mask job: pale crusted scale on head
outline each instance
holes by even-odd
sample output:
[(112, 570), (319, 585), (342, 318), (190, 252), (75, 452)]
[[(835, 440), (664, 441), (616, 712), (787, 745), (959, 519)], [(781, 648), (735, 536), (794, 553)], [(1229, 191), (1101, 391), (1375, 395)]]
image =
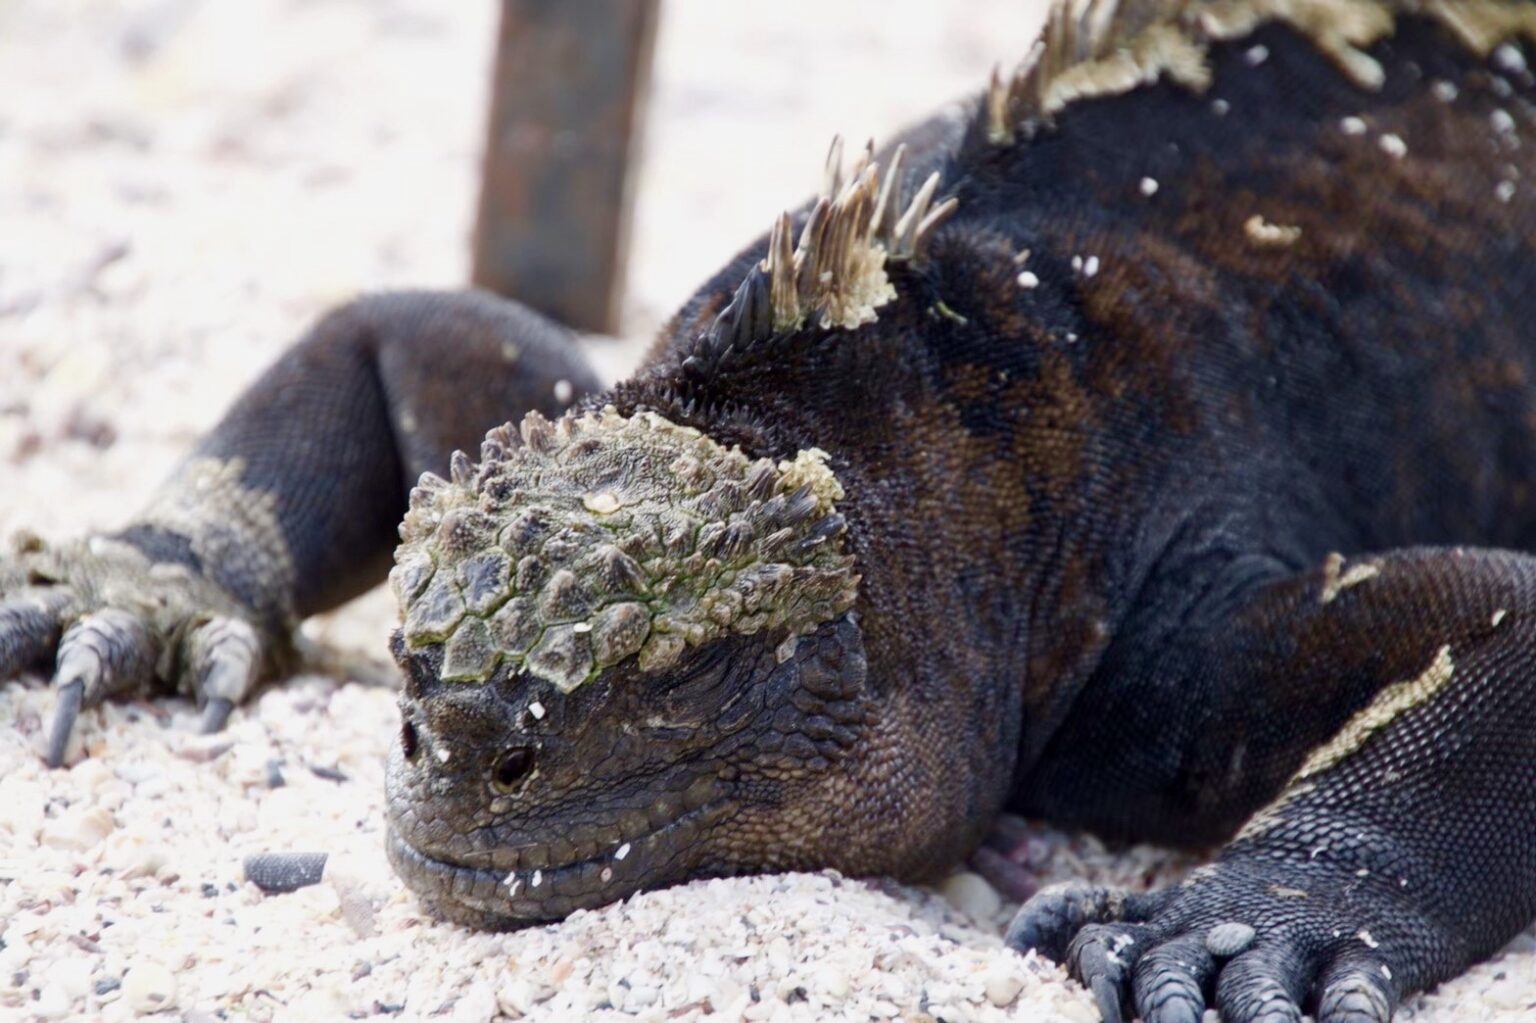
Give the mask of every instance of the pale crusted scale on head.
[(648, 411), (627, 418), (610, 409), (551, 422), (530, 416), (523, 424), (521, 446), (502, 430), (489, 461), (472, 470), (460, 465), (454, 482), (431, 479), (414, 493), (392, 575), (407, 643), (415, 648), (444, 644), (444, 679), (483, 682), (503, 662), (569, 691), (604, 669), (635, 655), (642, 670), (660, 670), (676, 662), (685, 649), (720, 637), (780, 629), (802, 634), (850, 608), (858, 581), (839, 541), (845, 526), (834, 505), (844, 494), (822, 451), (811, 448), (778, 463), (752, 458)]
[(452, 633), (445, 645), (442, 669), (442, 678), (450, 680), (473, 680), (487, 678), (493, 672), (500, 655), (492, 636), (490, 628), (484, 620), (476, 617), (467, 617)]
[(997, 144), (1012, 144), (1020, 130), (1046, 120), (1078, 100), (1120, 94), (1165, 78), (1200, 92), (1211, 83), (1206, 49), (1213, 43), (1246, 37), (1266, 22), (1283, 22), (1305, 36), (1345, 74), (1363, 88), (1378, 89), (1385, 79), (1382, 67), (1364, 50), (1392, 33), (1398, 16), (1412, 13), (1432, 17), (1449, 27), (1472, 51), (1485, 56), (1506, 39), (1522, 35), (1536, 42), (1536, 5), (1518, 0), (1056, 0), (1040, 37), (1012, 75), (993, 74), (983, 107), (988, 137)]
[(457, 582), (469, 611), (482, 616), (496, 609), (508, 596), (512, 574), (512, 565), (509, 557), (504, 551), (493, 548), (478, 551), (459, 563), (457, 569)]

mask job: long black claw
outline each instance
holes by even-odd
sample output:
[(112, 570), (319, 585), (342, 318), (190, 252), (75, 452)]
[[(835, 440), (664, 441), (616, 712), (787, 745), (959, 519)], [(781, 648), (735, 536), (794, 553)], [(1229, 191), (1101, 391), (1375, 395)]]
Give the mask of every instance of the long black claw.
[(59, 644), (54, 681), (59, 695), (54, 727), (47, 752), (47, 762), (50, 767), (61, 767), (71, 733), (82, 708), (98, 704), (109, 695), (133, 690), (147, 684), (153, 677), (156, 646), (146, 625), (135, 615), (116, 609), (108, 609), (79, 619), (64, 635)]
[(199, 729), (202, 734), (210, 734), (218, 732), (224, 729), (235, 706), (233, 702), (221, 697), (210, 697), (204, 707)]
[(76, 679), (59, 688), (53, 726), (49, 739), (45, 762), (50, 769), (59, 768), (63, 763), (67, 746), (75, 724), (83, 704), (85, 685), (84, 680)]
[(1091, 988), (1104, 1023), (1124, 1023), (1118, 984), (1106, 976), (1099, 976), (1093, 980)]

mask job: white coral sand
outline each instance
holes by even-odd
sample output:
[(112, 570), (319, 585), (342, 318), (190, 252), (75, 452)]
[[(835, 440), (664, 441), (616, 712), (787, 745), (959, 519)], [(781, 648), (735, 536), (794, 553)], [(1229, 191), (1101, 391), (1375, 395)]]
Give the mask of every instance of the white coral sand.
[[(514, 935), (484, 935), (428, 921), (389, 872), (381, 848), (382, 760), (398, 726), (387, 690), (309, 677), (268, 693), (218, 737), (195, 738), (185, 703), (124, 703), (85, 715), (71, 768), (49, 773), (36, 756), (51, 699), (38, 680), (0, 689), (0, 1019), (450, 1019), (998, 1019), (1092, 1021), (1091, 1001), (1056, 970), (1003, 950), (996, 929), (1009, 911), (974, 874), (956, 877), (940, 889), (976, 920), (931, 892), (815, 874), (695, 883)], [(3, 0), (0, 8), (0, 532), (27, 525), (55, 537), (120, 522), (240, 388), (316, 313), (364, 288), (455, 284), (463, 280), (495, 4), (417, 0)], [(742, 6), (684, 0), (667, 8), (643, 166), (626, 333), (642, 338), (714, 267), (814, 185), (824, 142), (834, 132), (887, 134), (906, 119), (980, 83), (992, 63), (1021, 53), (1040, 12), (1024, 0), (846, 5), (796, 0)], [(1502, 956), (1403, 1011), (1418, 1020), (1519, 1020), (1536, 1014), (1536, 942), (1524, 935)], [(1144, 849), (1110, 857), (1086, 839), (1049, 839), (1048, 873), (1140, 882), (1170, 875), (1180, 861)], [(266, 850), (322, 850), (332, 855), (322, 883), (289, 895), (265, 896), (241, 879), (242, 857)], [(309, 627), (315, 637), (363, 657), (378, 650), (392, 610), (378, 593)], [(635, 358), (636, 345), (594, 346), (611, 375)]]

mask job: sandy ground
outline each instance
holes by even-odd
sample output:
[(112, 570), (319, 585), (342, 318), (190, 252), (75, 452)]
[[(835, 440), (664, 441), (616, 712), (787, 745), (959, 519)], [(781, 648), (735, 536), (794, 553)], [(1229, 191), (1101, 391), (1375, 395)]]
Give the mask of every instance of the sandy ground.
[[(269, 693), (214, 739), (193, 738), (183, 703), (114, 705), (83, 720), (84, 755), (68, 771), (44, 772), (36, 756), (50, 700), (37, 679), (0, 691), (0, 1019), (189, 1019), (493, 1018), (1094, 1020), (1090, 1001), (1055, 969), (1007, 953), (996, 934), (1012, 909), (973, 874), (954, 877), (935, 893), (816, 874), (697, 883), (516, 935), (486, 936), (427, 921), (389, 872), (381, 851), (382, 758), (397, 724), (389, 691), (313, 676)], [(495, 5), (464, 0), (0, 0), (0, 533), (25, 525), (58, 537), (120, 522), (236, 393), (319, 311), (360, 291), (463, 281)], [(638, 205), (624, 343), (596, 349), (610, 375), (621, 371), (659, 321), (737, 245), (812, 188), (830, 134), (883, 136), (923, 109), (978, 86), (991, 64), (1021, 54), (1039, 10), (1023, 0), (835, 5), (799, 0), (747, 5), (677, 0), (663, 25)], [(1419, 1020), (1518, 1020), (1536, 1016), (1536, 939), (1526, 934), (1502, 957), (1400, 1013)], [(1185, 862), (1144, 848), (1110, 856), (1088, 838), (1043, 834), (1035, 861), (1042, 874), (1142, 883), (1176, 876)], [(330, 852), (325, 881), (293, 895), (264, 896), (240, 876), (243, 856), (272, 849)], [(334, 648), (366, 656), (379, 649), (393, 609), (377, 593), (307, 629)]]

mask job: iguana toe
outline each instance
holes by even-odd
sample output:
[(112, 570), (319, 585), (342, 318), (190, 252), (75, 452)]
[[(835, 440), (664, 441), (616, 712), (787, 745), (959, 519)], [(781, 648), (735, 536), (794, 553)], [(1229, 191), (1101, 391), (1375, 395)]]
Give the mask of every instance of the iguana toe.
[(1081, 929), (1071, 943), (1067, 956), (1070, 972), (1092, 992), (1105, 1023), (1123, 1023), (1122, 991), (1127, 987), (1136, 958), (1138, 944), (1146, 941), (1147, 933), (1134, 927), (1108, 924), (1089, 924)]
[(1192, 934), (1179, 937), (1146, 950), (1136, 961), (1133, 978), (1134, 995), (1138, 1014), (1149, 1023), (1201, 1023), (1206, 1006), (1205, 991), (1209, 989), (1217, 968), (1216, 960), (1207, 947), (1207, 942), (1199, 935)]
[(23, 595), (0, 603), (0, 680), (11, 678), (27, 668), (43, 660), (55, 647), (61, 630), (58, 602), (40, 595)]
[(107, 609), (80, 618), (64, 634), (59, 644), (54, 684), (59, 693), (53, 729), (48, 741), (47, 762), (50, 767), (60, 766), (79, 711), (98, 704), (111, 695), (131, 691), (146, 685), (152, 680), (158, 653), (158, 645), (146, 623), (132, 613), (116, 609)]
[(187, 641), (190, 664), (189, 674), (203, 711), (200, 729), (205, 734), (222, 730), (235, 706), (244, 699), (255, 686), (262, 662), (260, 639), (254, 629), (245, 621), (228, 617), (216, 617), (196, 629)]
[(1384, 963), (1362, 957), (1338, 961), (1324, 976), (1317, 1012), (1318, 1023), (1389, 1023), (1397, 999), (1386, 977), (1388, 971)]
[(1230, 1023), (1300, 1023), (1302, 1014), (1299, 1004), (1306, 989), (1306, 959), (1283, 940), (1276, 944), (1259, 947), (1229, 961), (1221, 970), (1216, 987), (1216, 1002), (1223, 1019)]

